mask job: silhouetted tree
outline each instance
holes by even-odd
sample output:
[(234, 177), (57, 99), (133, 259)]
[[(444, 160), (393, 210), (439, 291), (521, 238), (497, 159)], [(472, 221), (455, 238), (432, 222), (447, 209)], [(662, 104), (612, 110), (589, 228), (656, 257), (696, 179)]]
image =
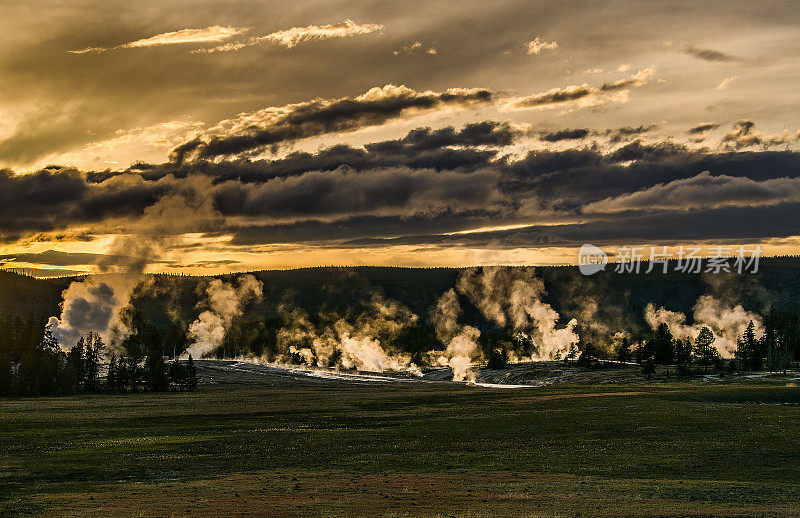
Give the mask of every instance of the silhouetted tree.
[(753, 321), (750, 321), (743, 335), (738, 341), (738, 345), (735, 357), (739, 365), (740, 369), (756, 371), (763, 367), (763, 358), (761, 354), (761, 345), (755, 337), (755, 326)]
[(99, 371), (99, 364), (105, 345), (100, 337), (97, 333), (91, 332), (87, 335), (85, 342), (86, 347), (84, 355), (85, 368), (84, 369), (84, 389), (88, 392), (94, 392), (97, 388), (97, 382)]
[(653, 350), (655, 363), (666, 365), (673, 363), (674, 359), (674, 339), (669, 327), (666, 323), (661, 323), (656, 330), (653, 339)]
[(187, 363), (186, 371), (187, 383), (188, 389), (192, 391), (196, 390), (198, 382), (197, 371), (193, 359), (191, 355), (189, 355)]
[(490, 352), (487, 365), (487, 368), (492, 369), (502, 369), (508, 366), (508, 354), (505, 347), (501, 346), (493, 348)]
[(701, 330), (695, 342), (695, 356), (699, 363), (704, 366), (704, 372), (708, 372), (708, 366), (714, 364), (719, 355), (713, 344), (715, 340), (713, 333), (709, 328), (704, 326)]
[(647, 377), (645, 378), (649, 380), (656, 370), (656, 364), (653, 357), (649, 356), (643, 360), (642, 365), (642, 373)]
[(655, 339), (651, 338), (641, 344), (637, 351), (638, 360), (642, 367), (642, 373), (650, 380), (651, 375), (655, 373)]
[(85, 387), (86, 373), (85, 348), (85, 339), (81, 336), (75, 346), (71, 348), (67, 355), (67, 367), (68, 371), (65, 376), (65, 390), (69, 393), (73, 393), (77, 392)]
[(593, 362), (596, 358), (596, 352), (594, 346), (591, 342), (584, 343), (583, 349), (576, 363), (582, 367), (591, 367)]
[(168, 386), (167, 369), (162, 354), (158, 351), (154, 350), (149, 352), (145, 360), (144, 379), (147, 388), (152, 391), (162, 391), (166, 390)]
[(618, 349), (617, 354), (617, 359), (621, 362), (629, 362), (631, 357), (631, 348), (630, 341), (626, 335), (622, 340)]
[(683, 340), (679, 339), (675, 341), (675, 361), (677, 364), (684, 365), (691, 363), (693, 345), (690, 338), (688, 337)]
[(107, 390), (116, 391), (118, 387), (119, 372), (119, 368), (116, 355), (113, 352), (109, 361), (108, 370), (106, 378), (106, 384)]
[(124, 356), (120, 356), (118, 360), (116, 387), (117, 391), (127, 391), (130, 383), (131, 383), (131, 378), (129, 365), (130, 363), (128, 358)]

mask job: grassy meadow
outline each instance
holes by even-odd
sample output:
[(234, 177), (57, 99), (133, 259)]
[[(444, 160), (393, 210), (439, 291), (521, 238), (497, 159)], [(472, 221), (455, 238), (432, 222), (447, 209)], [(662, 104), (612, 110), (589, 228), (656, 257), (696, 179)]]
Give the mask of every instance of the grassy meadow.
[(405, 383), (354, 383), (310, 384), (288, 383), (269, 385), (204, 385), (195, 393), (103, 395), (0, 400), (0, 515), (145, 516), (297, 515), (302, 516), (556, 516), (649, 515), (797, 516), (800, 506), (800, 389), (786, 383), (571, 385), (533, 389), (488, 389), (447, 384)]

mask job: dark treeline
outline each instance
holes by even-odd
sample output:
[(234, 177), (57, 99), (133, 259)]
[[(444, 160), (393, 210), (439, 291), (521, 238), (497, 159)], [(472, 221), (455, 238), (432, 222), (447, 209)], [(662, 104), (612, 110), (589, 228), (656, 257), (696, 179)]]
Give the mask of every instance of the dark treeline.
[(63, 351), (47, 326), (32, 316), (24, 320), (18, 317), (13, 319), (0, 319), (0, 395), (24, 395), (29, 396), (108, 392), (187, 390), (194, 390), (197, 385), (197, 372), (191, 355), (186, 363), (174, 361), (168, 364), (165, 360), (161, 349), (143, 347), (140, 338), (127, 341), (125, 350), (127, 354), (117, 357), (96, 333), (89, 333), (67, 351)]
[[(688, 372), (727, 369), (735, 371), (784, 370), (800, 359), (798, 327), (800, 320), (800, 259), (790, 257), (763, 259), (758, 275), (706, 277), (675, 272), (634, 275), (602, 272), (591, 277), (582, 276), (574, 266), (536, 268), (547, 289), (542, 299), (562, 315), (559, 326), (576, 317), (581, 343), (563, 359), (591, 363), (591, 358), (638, 360), (648, 369), (657, 365), (677, 365), (669, 371)], [(145, 287), (136, 290), (122, 317), (131, 334), (112, 349), (122, 356), (114, 358), (107, 378), (106, 366), (111, 359), (109, 344), (101, 344), (102, 370), (93, 381), (85, 376), (93, 371), (80, 363), (98, 346), (94, 337), (84, 337), (82, 351), (78, 344), (60, 344), (64, 350), (79, 348), (75, 353), (61, 352), (44, 330), (46, 317), (61, 314), (57, 303), (69, 280), (38, 280), (0, 271), (0, 392), (31, 394), (71, 393), (92, 390), (158, 390), (183, 386), (163, 357), (177, 358), (186, 352), (188, 328), (206, 308), (203, 302), (210, 277), (154, 275)], [(226, 328), (222, 344), (206, 355), (219, 358), (255, 356), (270, 361), (309, 362), (309, 358), (289, 352), (310, 347), (300, 333), (296, 343), (280, 333), (296, 324), (294, 312), (301, 313), (318, 332), (341, 319), (356, 324), (361, 316), (370, 313), (375, 296), (400, 303), (419, 317), (413, 324), (404, 326), (398, 334), (374, 336), (388, 352), (410, 354), (415, 364), (425, 367), (426, 351), (443, 349), (430, 318), (431, 311), (443, 293), (455, 286), (462, 270), (453, 268), (320, 267), (294, 270), (251, 272), (263, 285), (263, 298), (248, 303)], [(702, 353), (707, 333), (690, 342), (674, 339), (666, 329), (651, 331), (642, 312), (648, 303), (690, 315), (699, 296), (709, 293), (740, 304), (748, 311), (762, 315), (766, 332), (758, 341), (744, 337), (734, 362), (724, 361), (710, 352)], [(509, 358), (531, 356), (536, 345), (489, 321), (465, 296), (459, 296), (463, 311), (459, 322), (480, 329), (481, 361), (497, 367)], [(626, 329), (630, 337), (621, 346), (609, 336)], [(216, 277), (233, 284), (238, 273)]]
[[(794, 257), (761, 258), (759, 273), (751, 275), (716, 275), (712, 281), (725, 281), (711, 285), (705, 275), (671, 271), (664, 275), (658, 269), (648, 274), (601, 272), (590, 277), (583, 276), (572, 266), (544, 266), (535, 268), (548, 289), (543, 300), (554, 308), (566, 322), (573, 317), (583, 322), (587, 299), (596, 303), (597, 313), (594, 318), (620, 329), (647, 330), (642, 310), (649, 303), (688, 315), (702, 294), (725, 295), (725, 300), (735, 300), (749, 310), (763, 315), (772, 311), (800, 311), (800, 258)], [(374, 292), (403, 304), (425, 320), (430, 308), (444, 292), (453, 287), (462, 270), (457, 268), (317, 267), (292, 270), (271, 270), (251, 272), (264, 286), (264, 302), (249, 308), (261, 318), (278, 318), (276, 307), (286, 302), (311, 314), (335, 312), (343, 315), (350, 310), (360, 310), (359, 305)], [(211, 277), (200, 277), (160, 274), (154, 276), (154, 285), (159, 297), (150, 297), (148, 293), (140, 293), (133, 304), (146, 316), (146, 322), (164, 331), (173, 317), (186, 325), (196, 319), (200, 311), (197, 306)], [(0, 270), (0, 318), (33, 315), (43, 318), (60, 314), (61, 293), (72, 279), (33, 279)], [(597, 337), (591, 337), (591, 329), (584, 329), (581, 335), (600, 344)], [(230, 282), (239, 274), (214, 276)], [(468, 320), (478, 320), (465, 315)]]

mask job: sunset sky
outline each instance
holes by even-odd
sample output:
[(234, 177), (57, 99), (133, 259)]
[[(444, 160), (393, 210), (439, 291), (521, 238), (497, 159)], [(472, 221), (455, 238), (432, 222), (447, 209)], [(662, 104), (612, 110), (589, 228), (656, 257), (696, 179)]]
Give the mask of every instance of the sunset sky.
[(463, 266), (467, 265), (576, 263), (576, 249), (585, 242), (612, 249), (622, 245), (760, 244), (768, 254), (798, 253), (800, 239), (800, 10), (793, 2), (463, 1), (69, 1), (3, 2), (0, 38), (0, 262), (44, 275), (132, 268), (197, 274), (321, 265)]

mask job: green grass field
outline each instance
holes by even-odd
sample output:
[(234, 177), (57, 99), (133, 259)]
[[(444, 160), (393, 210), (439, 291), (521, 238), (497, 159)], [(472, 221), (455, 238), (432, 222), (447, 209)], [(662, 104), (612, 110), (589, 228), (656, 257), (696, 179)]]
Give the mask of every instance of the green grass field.
[(204, 385), (195, 393), (139, 394), (0, 400), (0, 512), (6, 515), (219, 516), (235, 515), (538, 516), (662, 515), (795, 516), (800, 512), (800, 389), (785, 384), (719, 385), (689, 384), (573, 386), (534, 389), (494, 390), (444, 384), (394, 383), (312, 385), (294, 383), (274, 386)]

